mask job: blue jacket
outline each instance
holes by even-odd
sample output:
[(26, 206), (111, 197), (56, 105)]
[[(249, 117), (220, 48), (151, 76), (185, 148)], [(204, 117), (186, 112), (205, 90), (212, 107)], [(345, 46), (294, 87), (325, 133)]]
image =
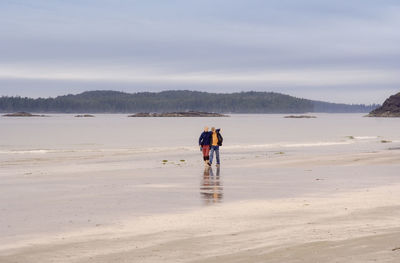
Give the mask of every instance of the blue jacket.
[(212, 132), (211, 131), (207, 132), (204, 131), (200, 136), (199, 141), (199, 145), (203, 146), (206, 145), (211, 145), (212, 136)]

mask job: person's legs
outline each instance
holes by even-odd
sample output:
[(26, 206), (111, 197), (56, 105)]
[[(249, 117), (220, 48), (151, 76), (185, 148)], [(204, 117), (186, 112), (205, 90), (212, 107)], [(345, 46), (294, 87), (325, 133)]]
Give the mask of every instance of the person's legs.
[(210, 160), (209, 154), (210, 150), (210, 146), (206, 146), (206, 160), (205, 164), (209, 165), (210, 167), (209, 158)]
[(209, 163), (212, 164), (214, 152), (215, 150), (215, 146), (211, 146), (209, 159)]
[(220, 163), (219, 147), (220, 146), (216, 146), (214, 150), (216, 154), (216, 162), (218, 166)]
[(202, 148), (203, 158), (205, 162), (207, 155), (208, 157), (208, 146), (203, 145)]
[(203, 154), (203, 158), (205, 162), (205, 164), (207, 164), (209, 159), (209, 155), (210, 147), (209, 145), (204, 145), (203, 147), (202, 145)]

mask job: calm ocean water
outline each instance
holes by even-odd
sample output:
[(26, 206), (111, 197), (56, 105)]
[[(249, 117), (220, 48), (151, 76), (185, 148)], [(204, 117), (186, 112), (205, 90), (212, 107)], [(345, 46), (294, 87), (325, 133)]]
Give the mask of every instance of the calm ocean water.
[(395, 143), (400, 141), (400, 120), (390, 118), (365, 118), (360, 114), (317, 114), (317, 119), (285, 119), (283, 115), (233, 115), (228, 118), (129, 118), (125, 115), (108, 114), (104, 115), (98, 115), (94, 118), (76, 118), (72, 115), (62, 114), (52, 114), (48, 118), (0, 118), (0, 154), (4, 155), (13, 154), (41, 154), (50, 152), (93, 151), (111, 151), (150, 152), (188, 150), (197, 150), (197, 143), (198, 137), (205, 125), (221, 128), (224, 139), (224, 149), (234, 151), (261, 149), (299, 148), (333, 146), (357, 145), (357, 147), (367, 147), (371, 143), (374, 147), (383, 140), (389, 140)]

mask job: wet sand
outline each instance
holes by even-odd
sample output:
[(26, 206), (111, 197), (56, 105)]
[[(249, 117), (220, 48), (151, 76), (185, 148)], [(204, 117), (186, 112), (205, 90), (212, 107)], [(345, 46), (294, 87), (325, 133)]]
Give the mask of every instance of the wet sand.
[(256, 154), (236, 156), (227, 153), (221, 169), (204, 170), (201, 166), (197, 154), (187, 155), (185, 162), (179, 163), (179, 155), (170, 157), (168, 164), (162, 164), (161, 157), (151, 162), (146, 156), (132, 164), (129, 155), (85, 156), (49, 156), (41, 159), (29, 157), (2, 163), (2, 186), (0, 206), (1, 212), (0, 262), (228, 262), (398, 262), (400, 255), (400, 204), (400, 179), (398, 173), (400, 166), (400, 156), (398, 151), (383, 150), (374, 152), (314, 155), (298, 153), (288, 154), (274, 153), (265, 158)]

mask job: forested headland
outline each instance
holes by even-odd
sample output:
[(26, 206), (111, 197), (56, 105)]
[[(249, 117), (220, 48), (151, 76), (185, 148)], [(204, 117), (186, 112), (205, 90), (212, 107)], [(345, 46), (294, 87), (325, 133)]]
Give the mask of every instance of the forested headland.
[(194, 91), (186, 91), (170, 90), (172, 91), (127, 93), (115, 91), (89, 91), (74, 95), (66, 95), (53, 98), (42, 98), (12, 97), (4, 96), (0, 97), (0, 112), (11, 112), (22, 111), (44, 113), (125, 113), (148, 112), (193, 111), (200, 111), (226, 113), (297, 113), (316, 112), (339, 113), (360, 113), (369, 112), (378, 107), (380, 105), (346, 104), (340, 104), (309, 100), (272, 92), (250, 92), (228, 93), (213, 93)]

